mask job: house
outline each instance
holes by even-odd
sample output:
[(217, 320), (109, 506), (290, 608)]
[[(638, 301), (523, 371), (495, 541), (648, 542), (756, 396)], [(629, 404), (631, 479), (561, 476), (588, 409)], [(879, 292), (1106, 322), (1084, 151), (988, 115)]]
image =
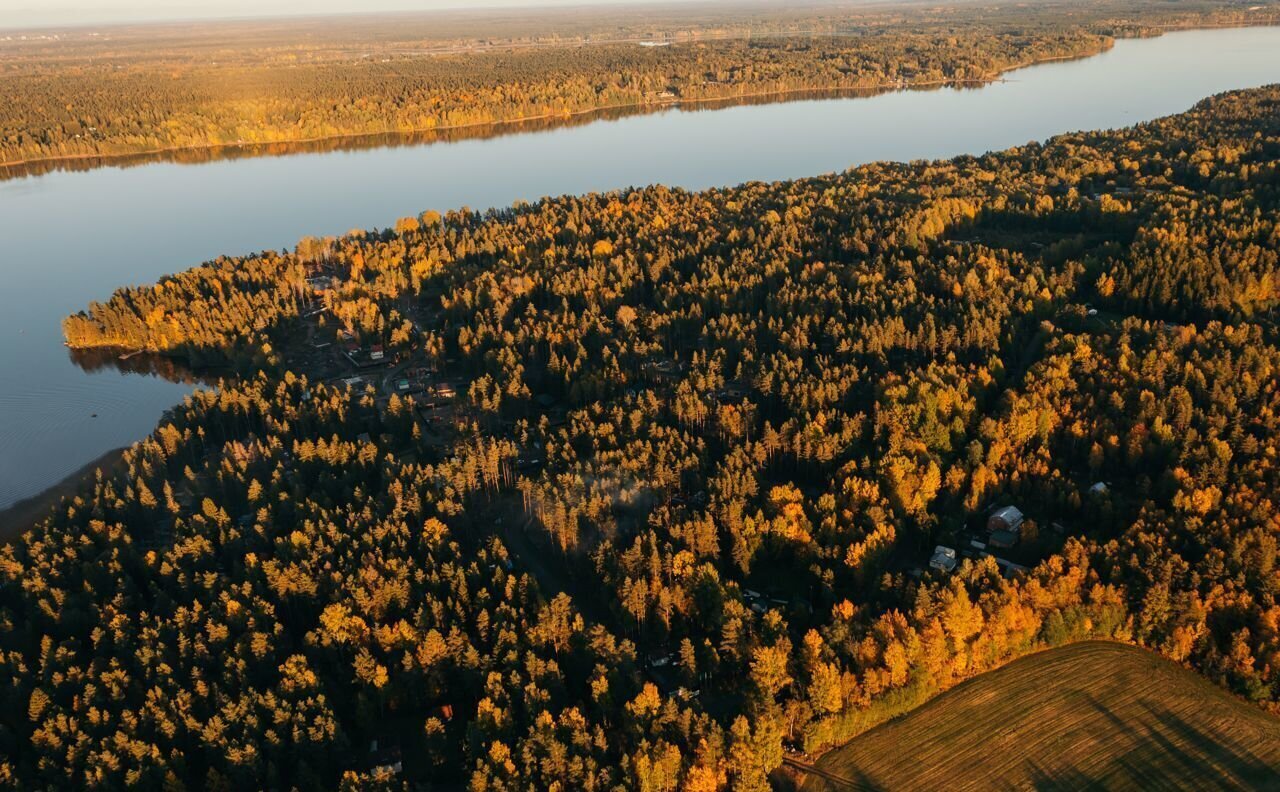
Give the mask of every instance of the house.
[(672, 380), (679, 377), (683, 369), (682, 364), (678, 361), (670, 359), (661, 359), (659, 360), (652, 360), (646, 363), (643, 368), (644, 372), (650, 379), (659, 380)]
[(950, 572), (954, 570), (957, 564), (957, 555), (955, 549), (939, 545), (935, 547), (934, 553), (930, 559), (929, 564), (930, 568), (943, 572)]
[(960, 548), (959, 553), (962, 557), (972, 559), (980, 558), (987, 555), (987, 544), (976, 539), (971, 539)]
[(377, 361), (383, 360), (385, 356), (384, 348), (380, 345), (375, 345), (370, 348), (369, 356), (370, 360)]
[(1105, 496), (1109, 491), (1109, 485), (1105, 482), (1098, 481), (1092, 485), (1089, 490), (1089, 494), (1095, 496)]
[(987, 527), (989, 532), (1008, 531), (1020, 535), (1021, 527), (1024, 520), (1024, 516), (1019, 509), (1013, 506), (1005, 506), (992, 513), (988, 519)]
[(454, 396), (452, 389), (442, 385), (436, 384), (432, 385), (427, 385), (424, 391), (424, 399), (421, 404), (422, 407), (430, 409), (445, 407), (451, 402)]
[(744, 589), (743, 592), (745, 602), (752, 611), (760, 615), (762, 615), (769, 610), (768, 603), (768, 598), (763, 594), (757, 591), (750, 589)]
[(378, 364), (381, 360), (383, 354), (380, 347), (373, 347), (378, 351), (376, 354), (380, 357), (374, 357), (375, 352), (360, 347), (353, 341), (349, 341), (344, 344), (343, 354), (354, 367), (358, 369), (367, 368)]
[(1016, 532), (1008, 530), (1000, 529), (992, 532), (989, 537), (988, 546), (994, 548), (1007, 549), (1015, 547), (1020, 539), (1020, 535)]

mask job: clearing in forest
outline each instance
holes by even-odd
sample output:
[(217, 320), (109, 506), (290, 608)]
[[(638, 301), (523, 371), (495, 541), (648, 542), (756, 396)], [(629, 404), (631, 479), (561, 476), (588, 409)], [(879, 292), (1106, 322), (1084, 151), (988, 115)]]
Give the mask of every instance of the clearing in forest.
[(808, 776), (803, 792), (849, 789), (868, 790), (1035, 790), (1280, 789), (1280, 721), (1219, 689), (1210, 682), (1151, 652), (1121, 644), (1088, 642), (1038, 653), (967, 681), (907, 715), (868, 732), (820, 759), (817, 768), (849, 784)]

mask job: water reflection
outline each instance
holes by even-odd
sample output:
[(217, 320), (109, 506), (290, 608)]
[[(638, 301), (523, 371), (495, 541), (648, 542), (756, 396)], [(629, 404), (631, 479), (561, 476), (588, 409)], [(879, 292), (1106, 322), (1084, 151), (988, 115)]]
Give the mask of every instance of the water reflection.
[(293, 247), (299, 238), (390, 226), (396, 218), (429, 210), (500, 207), (545, 196), (610, 190), (656, 183), (692, 190), (832, 172), (875, 160), (910, 160), (984, 153), (1074, 130), (1123, 126), (1185, 110), (1212, 93), (1280, 81), (1280, 27), (1183, 32), (1145, 40), (1122, 40), (1101, 56), (1013, 71), (1005, 82), (966, 89), (891, 92), (863, 99), (868, 92), (821, 92), (679, 107), (617, 109), (584, 116), (421, 135), (338, 140), (295, 146), (180, 152), (89, 172), (69, 172), (92, 164), (61, 162), (44, 175), (0, 181), (0, 227), (6, 244), (0, 268), (0, 508), (39, 491), (110, 449), (135, 441), (154, 428), (157, 418), (202, 380), (173, 362), (83, 357), (84, 367), (64, 354), (60, 320), (125, 285), (148, 283), (216, 257)]
[(889, 93), (977, 89), (1002, 79), (962, 80), (911, 86), (888, 86), (873, 88), (809, 89), (694, 101), (678, 101), (605, 108), (586, 112), (427, 131), (342, 136), (314, 140), (252, 144), (230, 144), (208, 147), (177, 149), (137, 154), (90, 156), (36, 161), (28, 164), (0, 166), (0, 180), (42, 175), (55, 172), (84, 172), (106, 167), (127, 168), (159, 163), (199, 165), (221, 161), (400, 148), (546, 132), (583, 126), (599, 122), (672, 112), (693, 113), (722, 110), (731, 107), (746, 107), (832, 99), (865, 98)]
[(213, 369), (194, 370), (178, 358), (150, 353), (123, 353), (119, 350), (101, 349), (75, 349), (67, 348), (68, 356), (72, 363), (87, 373), (112, 372), (161, 378), (169, 382), (191, 386), (212, 386), (231, 376), (230, 372), (223, 372)]

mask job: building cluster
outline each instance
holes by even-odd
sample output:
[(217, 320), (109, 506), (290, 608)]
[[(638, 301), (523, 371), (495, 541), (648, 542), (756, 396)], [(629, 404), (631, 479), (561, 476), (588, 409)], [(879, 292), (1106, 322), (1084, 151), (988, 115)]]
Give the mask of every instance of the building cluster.
[(929, 568), (947, 574), (955, 569), (961, 558), (977, 558), (992, 556), (1002, 571), (1008, 576), (1017, 572), (1026, 571), (1026, 567), (995, 555), (995, 550), (1014, 550), (1021, 542), (1027, 521), (1022, 511), (1016, 506), (1009, 505), (995, 508), (988, 516), (985, 526), (985, 534), (970, 534), (963, 536), (959, 550), (943, 545), (936, 546), (928, 562)]

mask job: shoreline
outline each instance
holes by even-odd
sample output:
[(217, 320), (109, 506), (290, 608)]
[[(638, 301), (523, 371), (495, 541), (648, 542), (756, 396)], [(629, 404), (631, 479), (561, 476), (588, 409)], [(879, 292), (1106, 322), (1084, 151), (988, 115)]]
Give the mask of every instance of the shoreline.
[(40, 492), (18, 501), (0, 510), (0, 543), (11, 544), (36, 525), (67, 497), (74, 496), (90, 476), (102, 468), (106, 474), (118, 467), (128, 446), (111, 449), (90, 461)]
[[(976, 78), (931, 80), (908, 83), (882, 83), (862, 87), (802, 88), (762, 91), (696, 99), (609, 105), (565, 113), (552, 113), (494, 122), (485, 122), (422, 130), (426, 133), (482, 128), (497, 128), (532, 122), (603, 114), (613, 110), (634, 110), (638, 113), (654, 112), (681, 106), (695, 108), (710, 105), (734, 107), (749, 103), (753, 99), (778, 99), (799, 95), (875, 95), (888, 92), (929, 89), (965, 85), (985, 85), (1000, 81), (1011, 72), (1049, 63), (1092, 58), (1110, 51), (1121, 37), (1105, 37), (1097, 49), (1079, 54), (1051, 56), (1009, 65), (991, 74)], [(66, 497), (74, 495), (99, 467), (109, 472), (118, 466), (126, 446), (108, 451), (37, 493), (0, 509), (0, 542), (10, 543), (44, 518)], [(389, 135), (408, 136), (414, 132), (356, 133), (267, 143), (207, 145), (169, 148), (130, 154), (106, 155), (70, 155), (0, 164), (0, 168), (34, 169), (43, 164), (76, 161), (99, 160), (100, 164), (92, 167), (107, 167), (119, 161), (186, 151), (249, 150), (261, 146), (286, 146), (336, 140), (385, 138)], [(1273, 21), (1259, 23), (1213, 24), (1167, 27), (1165, 32), (1206, 29), (1274, 26)], [(0, 174), (0, 181), (23, 174)]]
[[(176, 147), (119, 155), (74, 155), (4, 163), (0, 163), (0, 169), (14, 169), (16, 173), (0, 174), (0, 181), (25, 176), (45, 165), (100, 159), (99, 167), (107, 167), (124, 160), (158, 158), (185, 151), (248, 150), (258, 146), (289, 146), (330, 141), (384, 138), (388, 135), (404, 136), (471, 129), (497, 128), (560, 118), (566, 119), (615, 111), (635, 110), (638, 114), (687, 105), (693, 107), (720, 104), (727, 108), (743, 105), (754, 99), (776, 97), (780, 100), (800, 94), (855, 94), (869, 96), (896, 91), (943, 88), (948, 86), (985, 85), (1000, 81), (1005, 73), (1042, 64), (1095, 57), (1112, 49), (1115, 39), (1110, 39), (1096, 51), (1074, 55), (1053, 56), (1012, 65), (992, 75), (979, 78), (923, 81), (905, 84), (887, 83), (857, 87), (801, 88), (754, 92), (720, 97), (610, 105), (561, 114), (545, 114), (514, 119), (394, 133), (359, 133), (261, 143)], [(32, 528), (65, 498), (76, 494), (82, 484), (99, 468), (109, 471), (119, 464), (126, 446), (107, 451), (41, 491), (0, 509), (0, 543), (11, 543)], [(78, 347), (65, 343), (68, 348), (81, 350), (114, 349), (119, 347)], [(130, 356), (146, 351), (134, 350)]]
[[(897, 91), (937, 89), (952, 86), (986, 85), (1000, 81), (1008, 73), (1044, 64), (1092, 58), (1110, 51), (1118, 38), (1108, 36), (1105, 45), (1095, 50), (1076, 54), (1052, 56), (1011, 64), (987, 76), (972, 78), (940, 79), (911, 82), (884, 82), (863, 86), (814, 86), (753, 91), (695, 98), (617, 103), (564, 112), (550, 112), (504, 119), (420, 128), (342, 133), (330, 135), (248, 142), (214, 143), (164, 147), (133, 152), (103, 154), (99, 153), (72, 154), (0, 162), (0, 181), (35, 175), (57, 169), (59, 164), (98, 161), (90, 170), (133, 159), (163, 161), (166, 156), (192, 152), (251, 151), (256, 148), (276, 146), (288, 148), (335, 142), (398, 138), (491, 129), (562, 119), (567, 120), (598, 114), (630, 111), (641, 114), (686, 106), (695, 108), (708, 105), (722, 105), (721, 109), (728, 109), (753, 100), (776, 97), (780, 100), (799, 94), (859, 94), (870, 96)], [(227, 158), (214, 156), (209, 161)]]
[[(891, 82), (860, 86), (838, 86), (789, 88), (684, 99), (616, 103), (563, 112), (549, 112), (533, 115), (449, 125), (390, 130), (351, 132), (319, 136), (161, 147), (132, 152), (71, 154), (0, 162), (0, 182), (37, 175), (60, 169), (59, 165), (98, 161), (84, 170), (108, 167), (131, 160), (165, 161), (167, 157), (184, 153), (211, 153), (210, 162), (232, 157), (216, 155), (220, 151), (247, 152), (266, 147), (296, 147), (350, 141), (401, 138), (492, 129), (616, 112), (648, 113), (681, 106), (697, 107), (718, 104), (724, 109), (754, 100), (775, 97), (782, 100), (789, 96), (807, 93), (860, 93), (868, 96), (897, 91), (989, 84), (999, 81), (1008, 73), (1050, 63), (1092, 58), (1110, 51), (1116, 41), (1159, 37), (1172, 33), (1208, 30), (1280, 26), (1280, 20), (1268, 18), (1254, 21), (1245, 21), (1152, 25), (1159, 32), (1152, 36), (1102, 35), (1107, 43), (1097, 50), (1071, 55), (1049, 56), (1009, 65), (989, 75), (977, 78), (943, 79), (905, 83)], [(266, 153), (258, 156), (281, 156), (292, 152)]]

